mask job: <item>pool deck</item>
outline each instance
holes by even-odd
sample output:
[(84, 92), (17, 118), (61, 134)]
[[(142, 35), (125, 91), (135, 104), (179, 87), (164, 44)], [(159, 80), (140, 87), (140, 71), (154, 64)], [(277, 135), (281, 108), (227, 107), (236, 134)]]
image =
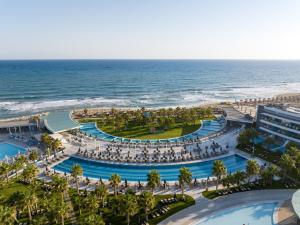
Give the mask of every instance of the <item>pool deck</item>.
[(297, 224), (297, 217), (294, 211), (290, 200), (287, 200), (281, 205), (277, 212), (277, 217), (278, 225), (293, 225)]
[[(196, 200), (196, 204), (173, 215), (160, 223), (158, 225), (170, 225), (174, 224), (181, 225), (195, 224), (200, 220), (208, 216), (221, 210), (246, 204), (260, 202), (264, 202), (277, 201), (283, 203), (290, 199), (295, 190), (264, 190), (245, 192), (237, 193), (225, 196), (219, 197), (215, 199), (211, 200), (207, 199), (200, 195), (194, 196)], [(288, 217), (285, 210), (278, 209), (280, 217), (275, 219), (279, 219)]]

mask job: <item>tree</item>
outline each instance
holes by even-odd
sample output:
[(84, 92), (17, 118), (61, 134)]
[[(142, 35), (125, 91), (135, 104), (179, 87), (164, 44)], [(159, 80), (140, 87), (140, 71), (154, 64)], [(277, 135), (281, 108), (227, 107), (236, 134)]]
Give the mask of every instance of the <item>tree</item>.
[(185, 197), (184, 198), (184, 193), (185, 185), (189, 185), (192, 181), (192, 174), (189, 168), (185, 167), (183, 167), (179, 170), (179, 174), (178, 179), (182, 194), (182, 198), (184, 199)]
[(85, 205), (86, 207), (89, 211), (90, 212), (96, 213), (96, 209), (97, 210), (99, 206), (99, 202), (96, 195), (94, 194), (90, 194), (86, 199), (85, 201)]
[(38, 158), (38, 152), (34, 150), (32, 150), (31, 152), (30, 150), (29, 157), (28, 156), (29, 160), (31, 160), (33, 162), (37, 160)]
[(60, 216), (61, 220), (61, 224), (64, 225), (65, 218), (68, 217), (69, 213), (68, 214), (69, 210), (69, 205), (67, 203), (63, 202), (61, 202), (61, 203), (57, 205), (57, 214)]
[(286, 178), (288, 173), (291, 169), (291, 168), (295, 167), (295, 162), (290, 155), (286, 154), (283, 154), (280, 159), (279, 162), (279, 164), (282, 170), (284, 180)]
[(140, 196), (140, 204), (143, 209), (145, 213), (145, 217), (146, 221), (148, 221), (148, 217), (150, 210), (152, 210), (155, 206), (155, 199), (152, 193), (150, 192), (145, 192), (147, 191), (143, 192)]
[(61, 148), (62, 144), (60, 140), (58, 139), (54, 139), (51, 144), (51, 145), (52, 152), (53, 150), (56, 157), (56, 151)]
[(61, 194), (61, 202), (64, 202), (64, 198), (66, 191), (67, 193), (68, 187), (68, 181), (64, 178), (62, 178), (56, 175), (53, 175), (52, 177), (53, 185), (55, 189), (55, 191)]
[(222, 177), (222, 176), (226, 175), (227, 171), (227, 170), (223, 162), (224, 161), (219, 160), (215, 160), (213, 164), (212, 172), (213, 170), (213, 175), (217, 177), (217, 182), (216, 189), (218, 189), (218, 186), (220, 181)]
[(78, 164), (74, 164), (76, 165), (72, 166), (71, 172), (71, 176), (75, 179), (76, 183), (77, 192), (79, 195), (79, 176), (82, 176), (83, 175), (83, 171), (82, 167)]
[(109, 177), (110, 184), (112, 187), (114, 191), (114, 192), (115, 197), (117, 193), (116, 190), (118, 187), (121, 181), (121, 177), (120, 176), (116, 174), (112, 174), (110, 178)]
[(22, 201), (22, 204), (25, 210), (27, 210), (29, 220), (32, 221), (32, 217), (33, 207), (37, 204), (38, 200), (37, 196), (32, 191), (28, 191), (24, 193)]
[(11, 166), (10, 164), (3, 162), (0, 164), (0, 175), (5, 175), (7, 184), (9, 181), (9, 172), (10, 172), (12, 167)]
[(0, 205), (0, 224), (11, 225), (12, 225), (16, 222), (18, 222), (16, 216), (16, 209), (12, 207), (8, 207), (3, 205)]
[(15, 170), (16, 176), (17, 179), (18, 177), (18, 169), (19, 171), (22, 167), (23, 168), (24, 165), (27, 161), (26, 157), (23, 155), (19, 155), (21, 156), (18, 156), (12, 166), (12, 169)]
[(98, 197), (101, 202), (101, 207), (104, 207), (104, 202), (105, 200), (108, 195), (108, 190), (104, 184), (102, 183), (100, 183), (100, 185), (96, 187), (95, 192), (96, 196)]
[(147, 174), (147, 185), (151, 190), (153, 195), (154, 192), (154, 189), (160, 185), (160, 175), (158, 171), (156, 170), (151, 170), (150, 173)]
[(138, 210), (138, 206), (136, 196), (131, 194), (126, 193), (124, 199), (123, 197), (122, 206), (122, 210), (126, 216), (127, 224), (128, 225), (130, 224), (130, 217), (135, 215), (136, 214)]
[(259, 166), (259, 165), (256, 160), (248, 160), (247, 162), (246, 171), (248, 178), (248, 183), (250, 182), (251, 176), (253, 176), (259, 174), (260, 167)]
[(22, 174), (23, 179), (30, 183), (31, 184), (34, 179), (38, 174), (39, 171), (37, 167), (33, 164), (28, 164), (23, 171)]
[(85, 216), (80, 224), (85, 225), (105, 225), (105, 222), (104, 222), (102, 217), (96, 214), (90, 213), (86, 216), (86, 218)]
[(242, 182), (246, 179), (246, 175), (245, 172), (239, 170), (237, 171), (233, 174), (234, 180), (237, 186), (239, 186), (241, 182)]

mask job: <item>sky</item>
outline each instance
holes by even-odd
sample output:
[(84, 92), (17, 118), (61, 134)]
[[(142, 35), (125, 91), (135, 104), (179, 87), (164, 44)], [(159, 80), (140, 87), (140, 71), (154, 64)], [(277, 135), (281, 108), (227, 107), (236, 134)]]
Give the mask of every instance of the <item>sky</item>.
[(0, 0), (0, 59), (300, 59), (300, 0), (295, 0), (28, 0), (24, 1), (16, 0)]

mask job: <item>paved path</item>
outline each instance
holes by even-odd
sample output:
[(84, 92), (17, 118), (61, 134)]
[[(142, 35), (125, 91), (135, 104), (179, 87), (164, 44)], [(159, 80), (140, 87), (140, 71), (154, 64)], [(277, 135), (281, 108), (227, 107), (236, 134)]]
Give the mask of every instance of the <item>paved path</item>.
[(158, 225), (186, 225), (194, 223), (207, 216), (217, 211), (231, 207), (237, 206), (241, 204), (248, 204), (252, 202), (267, 201), (271, 201), (275, 200), (276, 201), (283, 202), (290, 199), (295, 190), (261, 190), (255, 191), (244, 192), (233, 194), (227, 196), (223, 196), (213, 200), (209, 200), (203, 197), (199, 197), (197, 196), (195, 205), (181, 211), (168, 218), (160, 223)]

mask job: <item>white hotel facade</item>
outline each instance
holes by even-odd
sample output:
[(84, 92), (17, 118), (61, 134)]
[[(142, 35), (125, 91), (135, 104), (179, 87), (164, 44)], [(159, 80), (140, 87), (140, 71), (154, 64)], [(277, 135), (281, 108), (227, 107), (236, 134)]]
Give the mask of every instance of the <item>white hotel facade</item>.
[(294, 142), (300, 144), (300, 109), (292, 107), (279, 107), (264, 105), (259, 105), (257, 113), (257, 122), (256, 126), (259, 131), (273, 136), (277, 138)]

